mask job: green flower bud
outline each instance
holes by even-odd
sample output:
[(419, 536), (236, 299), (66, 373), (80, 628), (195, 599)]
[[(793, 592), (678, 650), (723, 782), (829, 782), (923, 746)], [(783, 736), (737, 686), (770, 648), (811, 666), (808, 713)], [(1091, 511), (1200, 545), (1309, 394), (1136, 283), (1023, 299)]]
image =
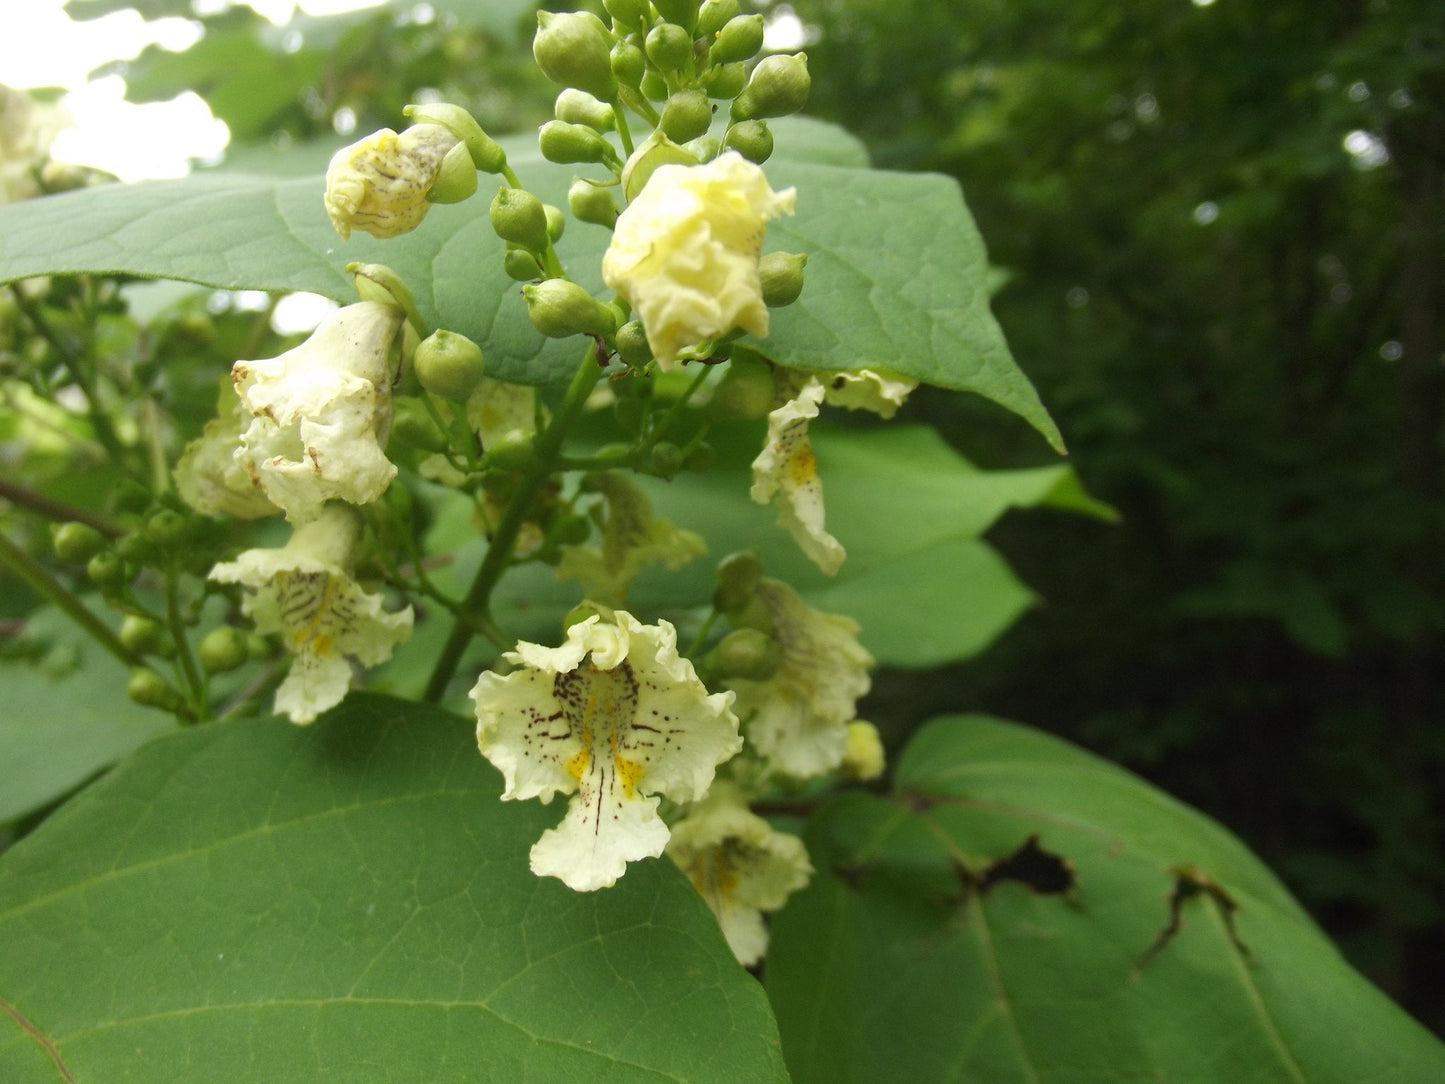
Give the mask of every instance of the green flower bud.
[(764, 36), (764, 17), (760, 14), (733, 17), (719, 32), (709, 51), (709, 62), (716, 65), (750, 60), (762, 48)]
[(156, 555), (156, 548), (144, 535), (140, 530), (121, 537), (115, 542), (115, 552), (128, 561), (135, 564), (141, 564), (145, 563)]
[(211, 674), (223, 673), (237, 669), (248, 660), (249, 654), (246, 634), (238, 629), (227, 626), (222, 626), (212, 630), (204, 636), (197, 648), (198, 660), (205, 671)]
[(610, 187), (601, 186), (582, 178), (575, 178), (568, 191), (568, 205), (572, 215), (580, 221), (598, 224), (612, 229), (620, 212)]
[(566, 279), (552, 278), (537, 284), (526, 285), (522, 289), (532, 324), (547, 337), (564, 338), (579, 334), (610, 336), (616, 329), (616, 311), (595, 298), (583, 287)]
[(603, 7), (618, 25), (633, 30), (650, 21), (650, 13), (648, 0), (603, 0)]
[(560, 208), (550, 204), (544, 204), (544, 210), (546, 217), (548, 237), (554, 244), (561, 239), (565, 230), (566, 218)]
[(764, 255), (759, 262), (759, 274), (762, 296), (765, 304), (772, 308), (790, 305), (799, 297), (804, 284), (804, 271), (808, 258), (805, 254), (775, 252)]
[(518, 430), (511, 430), (495, 440), (487, 447), (485, 457), (487, 466), (505, 471), (516, 471), (525, 470), (535, 462), (534, 436)]
[(564, 515), (557, 518), (549, 528), (548, 539), (556, 545), (579, 545), (586, 542), (592, 531), (591, 523), (586, 517), (578, 515)]
[(360, 301), (371, 301), (403, 310), (413, 330), (419, 330), (425, 327), (410, 290), (398, 274), (386, 265), (352, 262), (345, 267), (346, 272), (352, 275), (353, 286)]
[(103, 551), (92, 556), (87, 563), (86, 572), (89, 579), (103, 590), (118, 588), (125, 578), (125, 569), (123, 560), (119, 555), (111, 551)]
[(728, 129), (723, 140), (725, 146), (737, 151), (745, 158), (757, 164), (763, 164), (771, 155), (774, 148), (774, 140), (769, 127), (765, 121), (757, 120), (750, 120), (733, 123)]
[(600, 132), (613, 130), (616, 120), (612, 106), (583, 91), (571, 87), (560, 92), (555, 102), (554, 113), (558, 120), (586, 126)]
[(541, 126), (539, 133), (539, 144), (542, 155), (550, 161), (560, 164), (618, 162), (618, 158), (612, 146), (596, 131), (583, 125), (554, 120)]
[(410, 104), (403, 109), (403, 114), (420, 123), (433, 123), (443, 126), (464, 143), (476, 169), (493, 174), (500, 173), (506, 166), (506, 152), (497, 142), (484, 132), (476, 120), (467, 110), (450, 103)]
[(438, 330), (420, 343), (412, 360), (418, 380), (426, 391), (444, 398), (459, 401), (465, 401), (481, 382), (484, 371), (484, 361), (481, 349), (466, 336), (446, 330)]
[(460, 202), (472, 196), (477, 191), (477, 171), (470, 152), (464, 143), (457, 143), (444, 157), (432, 187), (427, 191), (426, 198), (434, 203), (447, 204)]
[(700, 6), (696, 30), (697, 36), (711, 40), (727, 22), (738, 16), (740, 9), (739, 0), (705, 0)]
[(647, 340), (643, 324), (637, 320), (630, 320), (617, 330), (615, 341), (619, 357), (628, 365), (634, 368), (641, 368), (653, 360), (653, 355)]
[(642, 77), (639, 86), (642, 93), (649, 100), (655, 102), (661, 102), (667, 99), (669, 92), (666, 81), (662, 75), (654, 69), (648, 68)]
[(111, 500), (114, 507), (119, 511), (133, 513), (142, 513), (150, 506), (152, 498), (149, 490), (133, 480), (125, 479), (118, 483), (112, 491)]
[(655, 170), (662, 165), (673, 164), (696, 165), (697, 161), (687, 150), (668, 139), (660, 130), (656, 130), (643, 141), (629, 158), (622, 171), (621, 180), (624, 196), (629, 202), (635, 198)]
[(718, 458), (717, 450), (710, 444), (705, 441), (696, 445), (689, 451), (683, 464), (683, 468), (689, 471), (699, 473), (705, 472), (711, 469), (716, 465)]
[(611, 100), (616, 92), (610, 62), (611, 36), (599, 17), (587, 12), (554, 13), (540, 10), (537, 15), (538, 27), (533, 43), (534, 56), (547, 78), (558, 84), (582, 89), (603, 100)]
[(686, 89), (673, 94), (666, 103), (661, 115), (660, 128), (669, 139), (680, 144), (704, 135), (710, 127), (713, 109), (705, 93), (698, 89)]
[(697, 23), (699, 10), (699, 0), (653, 0), (653, 5), (662, 19), (683, 29), (690, 35)]
[(693, 56), (693, 40), (688, 30), (671, 22), (665, 22), (655, 26), (649, 31), (645, 40), (646, 55), (661, 72), (680, 71), (689, 64)]
[(669, 480), (676, 475), (683, 465), (683, 457), (681, 449), (674, 443), (664, 441), (656, 444), (652, 449), (650, 455), (650, 463), (652, 472), (661, 478)]
[(54, 530), (52, 540), (53, 549), (57, 557), (64, 561), (75, 564), (83, 564), (106, 548), (107, 540), (98, 530), (86, 524), (74, 521), (59, 524)]
[(266, 638), (253, 632), (246, 636), (246, 648), (249, 657), (254, 660), (270, 660), (275, 654), (272, 644)]
[(772, 366), (759, 358), (739, 351), (734, 354), (722, 379), (707, 405), (707, 414), (715, 420), (747, 420), (766, 416), (774, 407), (776, 389)]
[(612, 48), (610, 54), (611, 69), (618, 83), (624, 86), (637, 88), (647, 70), (645, 54), (635, 43), (627, 40), (619, 40)]
[[(441, 452), (449, 446), (448, 436), (441, 431), (424, 405), (414, 397), (400, 396), (392, 399), (392, 420), (390, 443), (396, 443), (430, 452)], [(388, 494), (394, 491), (405, 492), (405, 487), (394, 486), (388, 488)]]
[(773, 676), (781, 660), (781, 649), (771, 636), (762, 631), (751, 628), (740, 628), (728, 633), (704, 658), (703, 663), (708, 672), (719, 678), (738, 678), (746, 680), (764, 681)]
[(178, 704), (177, 697), (164, 678), (155, 671), (145, 667), (138, 667), (131, 670), (127, 685), (127, 695), (133, 702), (146, 706), (161, 708), (169, 710)]
[(174, 654), (175, 646), (168, 635), (165, 626), (159, 622), (146, 617), (132, 614), (125, 617), (120, 627), (119, 638), (126, 648), (137, 655), (163, 654), (168, 656)]
[(685, 143), (685, 148), (701, 163), (709, 162), (716, 158), (722, 151), (722, 143), (716, 138), (710, 135), (704, 135)]
[(863, 782), (871, 781), (881, 777), (886, 768), (886, 755), (879, 732), (873, 724), (863, 720), (856, 720), (848, 724), (844, 759), (838, 768), (844, 777)]
[(149, 516), (142, 529), (145, 539), (154, 546), (164, 550), (174, 549), (188, 541), (192, 534), (188, 517), (171, 509), (161, 509)]
[(743, 611), (755, 597), (755, 590), (762, 577), (762, 565), (757, 553), (749, 550), (736, 552), (725, 557), (719, 562), (716, 572), (716, 587), (713, 597), (713, 606), (722, 613), (731, 615)]
[(737, 120), (786, 116), (798, 112), (806, 104), (810, 88), (810, 80), (805, 52), (791, 55), (775, 55), (764, 58), (755, 68), (749, 81), (732, 106), (731, 115)]
[(747, 83), (746, 65), (742, 61), (711, 67), (702, 77), (702, 85), (710, 98), (728, 100), (736, 98)]
[(535, 253), (544, 252), (548, 246), (546, 214), (541, 200), (526, 190), (502, 186), (490, 205), (490, 221), (495, 232), (503, 239)]
[(507, 275), (517, 281), (524, 282), (533, 281), (543, 277), (544, 272), (535, 255), (523, 248), (511, 247), (504, 253), (504, 269)]

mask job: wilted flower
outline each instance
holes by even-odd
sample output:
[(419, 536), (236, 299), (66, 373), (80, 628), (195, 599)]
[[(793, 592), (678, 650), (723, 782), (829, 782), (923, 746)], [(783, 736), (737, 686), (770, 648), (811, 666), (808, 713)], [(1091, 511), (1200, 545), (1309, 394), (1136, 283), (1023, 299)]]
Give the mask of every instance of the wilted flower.
[(236, 460), (292, 522), (303, 523), (317, 515), (324, 501), (337, 498), (361, 505), (377, 500), (397, 471), (382, 451), (390, 420), (389, 351), (403, 319), (401, 311), (376, 302), (359, 302), (333, 312), (304, 343), (274, 359), (236, 362), (232, 374), (236, 389), (253, 420), (241, 436)]
[(354, 227), (380, 238), (390, 238), (416, 229), (432, 205), (427, 196), (440, 174), (444, 158), (460, 140), (441, 124), (416, 124), (399, 134), (386, 128), (340, 150), (331, 158), (326, 175), (325, 207), (338, 233), (346, 239)]
[(867, 671), (874, 659), (857, 641), (858, 624), (847, 616), (824, 614), (807, 605), (791, 587), (781, 581), (763, 578), (755, 589), (772, 621), (772, 635), (782, 653), (774, 674), (765, 680), (733, 679), (727, 683), (737, 694), (736, 708), (750, 743), (778, 772), (803, 778), (834, 769), (843, 761), (847, 746), (847, 724), (854, 718), (856, 702), (872, 685)]
[(730, 151), (703, 165), (661, 165), (617, 220), (613, 239), (603, 261), (603, 280), (627, 300), (643, 322), (651, 349), (662, 369), (673, 367), (679, 349), (739, 328), (760, 336), (768, 334), (768, 310), (761, 297), (758, 263), (767, 220), (794, 209), (795, 189), (773, 192), (761, 168)]
[(523, 641), (503, 658), (519, 668), (506, 676), (484, 672), (471, 692), (477, 708), (479, 749), (505, 776), (504, 799), (538, 798), (547, 804), (556, 793), (574, 793), (561, 826), (546, 831), (531, 850), (531, 868), (537, 875), (558, 877), (575, 890), (588, 891), (613, 885), (630, 861), (661, 855), (670, 835), (657, 810), (660, 795), (684, 803), (704, 796), (718, 766), (741, 748), (730, 692), (708, 694), (689, 661), (677, 654), (675, 630), (668, 622), (645, 626), (621, 610), (610, 623), (595, 615), (570, 627), (565, 644), (555, 649)]
[(317, 519), (294, 529), (290, 540), (281, 549), (254, 549), (243, 552), (235, 561), (216, 565), (208, 578), (223, 583), (239, 583), (250, 588), (241, 606), (262, 634), (279, 632), (296, 658), (275, 696), (275, 710), (301, 725), (343, 700), (353, 676), (349, 656), (365, 666), (374, 666), (389, 658), (395, 645), (409, 637), (414, 619), (410, 607), (396, 613), (384, 613), (380, 596), (365, 592), (350, 575), (350, 567), (359, 531), (358, 515), (348, 508), (333, 505), (324, 509)]
[(223, 388), (217, 417), (207, 423), (201, 436), (187, 445), (173, 473), (178, 493), (189, 506), (203, 513), (250, 519), (276, 514), (279, 510), (237, 459), (236, 454), (242, 433), (252, 424), (253, 416), (239, 400), (229, 380)]
[(774, 830), (766, 820), (747, 809), (740, 793), (730, 784), (718, 782), (706, 798), (672, 827), (666, 853), (683, 870), (716, 916), (731, 950), (744, 967), (758, 963), (766, 950), (768, 935), (761, 914), (781, 908), (789, 895), (805, 886), (813, 871), (803, 842), (795, 836)]

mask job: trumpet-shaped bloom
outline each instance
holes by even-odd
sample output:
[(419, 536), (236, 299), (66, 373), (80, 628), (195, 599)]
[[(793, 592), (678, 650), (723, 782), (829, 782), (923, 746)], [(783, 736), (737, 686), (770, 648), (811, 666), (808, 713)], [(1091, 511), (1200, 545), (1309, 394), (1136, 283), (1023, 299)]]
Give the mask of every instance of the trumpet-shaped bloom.
[(390, 424), (389, 351), (403, 319), (400, 311), (377, 302), (359, 302), (333, 312), (303, 344), (273, 359), (237, 362), (231, 371), (237, 392), (253, 419), (240, 438), (236, 461), (293, 523), (303, 523), (317, 516), (325, 500), (340, 499), (361, 505), (378, 499), (397, 472), (382, 447)]
[(712, 910), (733, 953), (745, 967), (760, 961), (766, 949), (768, 936), (762, 915), (782, 907), (789, 895), (805, 886), (813, 871), (803, 842), (795, 836), (774, 830), (765, 819), (748, 810), (739, 792), (731, 784), (717, 783), (705, 800), (674, 825), (665, 853), (684, 871)]
[(385, 128), (336, 152), (327, 167), (324, 203), (335, 229), (345, 239), (355, 227), (380, 238), (389, 238), (411, 231), (419, 225), (431, 205), (427, 195), (436, 181), (446, 155), (460, 141), (447, 128), (434, 124), (417, 124), (399, 133)]
[(279, 510), (236, 458), (241, 435), (251, 424), (253, 416), (242, 404), (228, 383), (223, 394), (222, 412), (207, 423), (201, 436), (187, 445), (173, 473), (178, 493), (193, 509), (208, 514), (222, 514), (251, 519), (277, 514)]
[(350, 575), (350, 565), (359, 530), (356, 513), (341, 506), (328, 506), (316, 520), (295, 529), (290, 540), (281, 549), (254, 549), (243, 552), (235, 561), (214, 566), (209, 579), (224, 583), (239, 583), (251, 589), (241, 606), (262, 634), (281, 633), (294, 658), (290, 671), (275, 695), (275, 710), (301, 725), (343, 700), (353, 675), (348, 656), (369, 667), (388, 660), (395, 645), (409, 637), (414, 619), (410, 607), (395, 613), (384, 613), (380, 596), (365, 592)]
[(673, 368), (679, 349), (741, 328), (761, 337), (769, 330), (768, 310), (762, 299), (758, 263), (767, 220), (792, 211), (796, 190), (772, 191), (761, 168), (731, 151), (703, 165), (662, 164), (651, 174), (641, 191), (617, 220), (613, 238), (603, 260), (603, 280), (626, 299), (642, 321), (653, 354), (662, 369)]
[(803, 778), (834, 769), (842, 763), (847, 749), (847, 725), (855, 716), (856, 701), (871, 688), (868, 670), (874, 659), (857, 641), (858, 624), (849, 617), (822, 613), (807, 605), (793, 589), (780, 581), (763, 578), (755, 589), (773, 622), (772, 635), (781, 652), (777, 669), (766, 681), (735, 679), (728, 683), (737, 694), (736, 709), (752, 746), (780, 773)]
[(565, 643), (556, 649), (523, 641), (503, 658), (519, 668), (506, 676), (484, 672), (471, 692), (477, 708), (479, 749), (505, 776), (504, 799), (538, 798), (546, 804), (558, 793), (573, 794), (561, 825), (545, 832), (531, 850), (531, 869), (539, 876), (555, 876), (578, 892), (612, 886), (630, 861), (661, 855), (670, 835), (657, 810), (660, 796), (684, 803), (702, 797), (712, 783), (716, 766), (742, 747), (730, 692), (708, 694), (689, 661), (677, 654), (675, 629), (665, 621), (645, 626), (625, 611), (616, 611), (614, 624), (594, 616), (571, 627)]

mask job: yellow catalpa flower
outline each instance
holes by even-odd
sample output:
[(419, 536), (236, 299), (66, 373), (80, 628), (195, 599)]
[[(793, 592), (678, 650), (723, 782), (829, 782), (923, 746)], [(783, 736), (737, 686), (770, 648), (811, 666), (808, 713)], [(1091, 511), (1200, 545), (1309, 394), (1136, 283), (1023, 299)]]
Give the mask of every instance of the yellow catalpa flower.
[(805, 886), (813, 871), (801, 838), (774, 830), (766, 820), (748, 810), (739, 791), (731, 783), (717, 782), (707, 797), (672, 827), (666, 853), (688, 877), (713, 912), (734, 955), (744, 967), (758, 963), (765, 954), (768, 936), (762, 913), (780, 909), (789, 895)]
[(523, 641), (503, 658), (519, 668), (505, 676), (484, 672), (471, 692), (477, 708), (479, 748), (505, 777), (504, 799), (538, 798), (546, 804), (558, 793), (574, 794), (561, 825), (545, 832), (531, 850), (531, 869), (539, 876), (555, 876), (578, 892), (612, 886), (630, 861), (662, 855), (670, 833), (657, 811), (660, 795), (681, 803), (699, 799), (712, 784), (715, 768), (742, 748), (730, 692), (708, 694), (689, 661), (677, 653), (675, 631), (670, 624), (644, 625), (622, 610), (608, 623), (596, 615), (570, 627), (565, 644), (555, 649)]
[(316, 516), (329, 498), (368, 504), (381, 496), (397, 470), (383, 452), (391, 414), (389, 355), (403, 318), (400, 310), (375, 302), (358, 302), (333, 312), (304, 343), (276, 358), (237, 362), (231, 371), (235, 387), (252, 420), (241, 436), (235, 459), (290, 521), (300, 524)]
[(254, 549), (243, 552), (235, 561), (216, 565), (208, 578), (221, 583), (238, 583), (250, 588), (241, 606), (261, 634), (281, 633), (295, 660), (275, 696), (275, 711), (302, 725), (343, 700), (352, 678), (351, 657), (366, 667), (388, 660), (395, 645), (410, 636), (414, 618), (410, 607), (395, 613), (384, 613), (380, 596), (365, 592), (349, 574), (360, 526), (357, 515), (346, 507), (331, 505), (308, 524), (295, 528), (289, 541), (281, 549)]
[(459, 141), (447, 128), (436, 124), (417, 124), (399, 133), (386, 128), (340, 150), (331, 159), (326, 174), (325, 207), (335, 228), (343, 238), (348, 238), (352, 229), (360, 229), (384, 240), (416, 229), (432, 205), (427, 196), (439, 176), (444, 158)]
[(777, 670), (766, 680), (731, 679), (728, 684), (737, 694), (735, 707), (751, 746), (782, 774), (802, 778), (829, 771), (841, 765), (847, 751), (848, 723), (856, 717), (856, 701), (872, 687), (868, 671), (874, 660), (857, 640), (858, 624), (847, 616), (824, 614), (807, 605), (791, 586), (765, 577), (755, 588), (772, 621), (772, 635), (781, 650)]
[(653, 172), (638, 195), (620, 215), (602, 266), (604, 282), (624, 297), (642, 321), (652, 353), (663, 370), (673, 368), (679, 349), (741, 328), (760, 337), (768, 332), (768, 310), (762, 299), (757, 267), (767, 220), (794, 209), (795, 189), (773, 192), (761, 168), (730, 151), (703, 165), (662, 165)]
[(208, 514), (250, 519), (274, 515), (280, 511), (236, 458), (241, 435), (251, 424), (254, 416), (243, 405), (235, 393), (233, 385), (228, 381), (223, 386), (218, 416), (207, 423), (201, 436), (187, 445), (173, 473), (177, 490), (182, 499), (195, 510)]
[(803, 551), (825, 574), (836, 574), (846, 555), (844, 547), (827, 531), (822, 482), (809, 436), (809, 424), (824, 402), (852, 409), (867, 409), (890, 419), (917, 384), (914, 380), (866, 370), (810, 375), (795, 371), (781, 371), (778, 376), (778, 396), (782, 404), (770, 413), (768, 435), (763, 449), (753, 462), (751, 496), (756, 503), (777, 502), (780, 523), (795, 539)]

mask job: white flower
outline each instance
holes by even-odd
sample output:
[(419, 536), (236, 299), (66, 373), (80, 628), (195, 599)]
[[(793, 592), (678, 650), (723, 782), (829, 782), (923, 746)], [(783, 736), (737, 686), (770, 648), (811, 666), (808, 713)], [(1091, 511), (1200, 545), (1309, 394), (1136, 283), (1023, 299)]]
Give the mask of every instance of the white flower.
[(855, 716), (856, 701), (872, 687), (867, 671), (874, 659), (857, 641), (858, 624), (846, 616), (824, 614), (808, 606), (789, 585), (764, 577), (755, 589), (773, 622), (772, 635), (782, 652), (778, 667), (771, 677), (762, 681), (734, 679), (728, 685), (737, 693), (736, 708), (750, 743), (778, 772), (801, 778), (832, 770), (842, 763), (847, 747), (847, 725)]
[(223, 391), (221, 413), (205, 425), (202, 436), (187, 445), (173, 473), (178, 493), (191, 507), (203, 513), (253, 519), (276, 514), (279, 510), (237, 460), (236, 453), (242, 432), (250, 426), (253, 416), (242, 404), (228, 382)]
[(547, 804), (556, 793), (574, 793), (561, 826), (546, 831), (531, 850), (531, 870), (540, 876), (556, 876), (574, 890), (589, 891), (613, 885), (630, 861), (661, 855), (670, 833), (657, 812), (660, 795), (682, 803), (700, 798), (712, 783), (715, 767), (741, 749), (731, 692), (708, 694), (688, 661), (677, 654), (675, 629), (665, 621), (647, 627), (624, 611), (616, 611), (614, 625), (594, 616), (571, 627), (564, 645), (554, 649), (523, 641), (503, 658), (521, 668), (505, 676), (484, 672), (471, 692), (477, 708), (479, 749), (505, 776), (504, 799), (538, 798)]
[(768, 936), (761, 913), (779, 909), (791, 894), (805, 886), (813, 871), (803, 842), (795, 836), (774, 830), (765, 819), (748, 810), (735, 786), (717, 782), (707, 797), (673, 826), (666, 852), (690, 879), (717, 918), (730, 948), (741, 964), (748, 967), (760, 961), (766, 949)]
[(275, 694), (275, 710), (301, 725), (343, 700), (353, 675), (348, 656), (369, 667), (388, 660), (395, 645), (409, 637), (414, 619), (410, 607), (397, 613), (383, 612), (381, 597), (366, 593), (351, 577), (349, 569), (359, 530), (356, 513), (342, 506), (326, 507), (317, 519), (294, 529), (291, 539), (281, 549), (254, 549), (243, 552), (234, 562), (215, 565), (208, 578), (223, 583), (240, 583), (252, 589), (243, 600), (243, 611), (253, 619), (259, 633), (281, 632), (295, 657), (288, 675)]
[(679, 349), (740, 328), (759, 336), (768, 334), (768, 310), (761, 297), (758, 264), (766, 221), (794, 208), (795, 189), (773, 192), (762, 170), (733, 151), (702, 165), (661, 165), (651, 175), (642, 190), (619, 217), (602, 266), (604, 281), (627, 300), (644, 324), (650, 348), (661, 369), (673, 368)]
[(335, 153), (327, 167), (324, 203), (335, 229), (345, 239), (355, 227), (380, 238), (389, 238), (411, 231), (419, 225), (431, 205), (427, 195), (436, 181), (446, 154), (460, 141), (448, 129), (436, 124), (417, 124), (400, 133), (385, 128)]
[(0, 85), (0, 205), (39, 196), (43, 192), (37, 177), (48, 160), (51, 145), (60, 130), (73, 124), (65, 107), (38, 102), (27, 93)]
[(253, 419), (241, 437), (235, 459), (294, 524), (315, 518), (325, 500), (337, 498), (358, 504), (373, 502), (382, 494), (397, 471), (382, 449), (390, 423), (389, 353), (403, 318), (398, 309), (375, 302), (359, 302), (334, 311), (303, 344), (273, 359), (237, 362), (231, 371), (237, 392)]
[(826, 574), (836, 574), (846, 555), (844, 547), (826, 530), (823, 488), (809, 436), (809, 422), (818, 415), (822, 402), (854, 409), (866, 409), (890, 419), (916, 385), (916, 381), (864, 369), (857, 372), (837, 372), (822, 378), (797, 372), (779, 372), (778, 393), (782, 403), (770, 413), (768, 435), (763, 449), (753, 462), (752, 499), (759, 504), (777, 500), (780, 524), (793, 535), (803, 552)]

